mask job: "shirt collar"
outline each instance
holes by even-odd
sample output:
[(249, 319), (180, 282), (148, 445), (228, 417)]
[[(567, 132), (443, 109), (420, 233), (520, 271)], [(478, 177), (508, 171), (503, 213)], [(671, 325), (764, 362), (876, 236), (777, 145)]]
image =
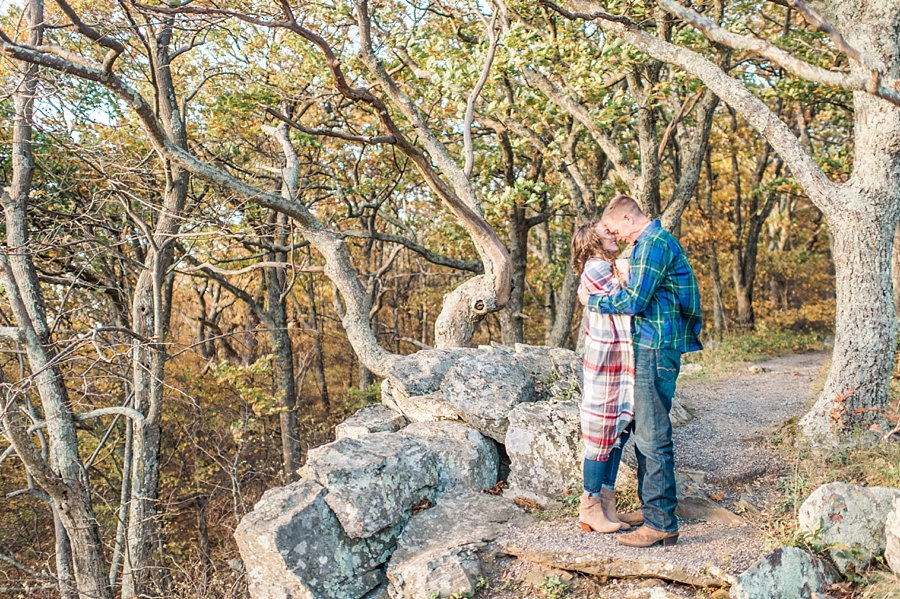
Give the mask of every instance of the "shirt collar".
[(641, 233), (634, 243), (635, 246), (645, 239), (645, 238), (659, 230), (661, 228), (661, 224), (658, 219), (652, 221)]

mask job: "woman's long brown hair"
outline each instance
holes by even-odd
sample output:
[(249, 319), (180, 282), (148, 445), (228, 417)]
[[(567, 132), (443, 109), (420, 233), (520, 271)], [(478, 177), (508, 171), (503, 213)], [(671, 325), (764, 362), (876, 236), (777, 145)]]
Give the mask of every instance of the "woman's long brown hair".
[(600, 221), (594, 220), (589, 223), (583, 224), (577, 227), (572, 237), (572, 270), (580, 275), (588, 259), (598, 257), (610, 263), (616, 276), (622, 284), (622, 276), (615, 264), (616, 256), (603, 247), (602, 240), (593, 227)]

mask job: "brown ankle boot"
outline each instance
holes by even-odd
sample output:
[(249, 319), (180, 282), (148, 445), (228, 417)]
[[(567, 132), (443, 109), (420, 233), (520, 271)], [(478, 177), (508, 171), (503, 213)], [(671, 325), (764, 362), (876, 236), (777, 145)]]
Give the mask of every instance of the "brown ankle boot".
[(612, 522), (620, 525), (620, 530), (625, 531), (630, 530), (631, 526), (618, 518), (616, 511), (616, 500), (615, 491), (604, 487), (601, 490), (601, 507), (607, 519)]
[(634, 527), (642, 525), (644, 521), (642, 511), (643, 510), (639, 509), (631, 512), (621, 513), (617, 513), (617, 518), (622, 522), (629, 525)]
[(679, 531), (667, 532), (659, 531), (645, 525), (632, 532), (617, 536), (616, 539), (618, 543), (626, 546), (642, 548), (652, 547), (660, 544), (664, 547), (673, 546), (677, 543), (679, 536)]
[(582, 528), (586, 532), (594, 531), (602, 533), (611, 533), (619, 530), (620, 525), (609, 521), (604, 514), (601, 505), (601, 498), (582, 495), (579, 516)]

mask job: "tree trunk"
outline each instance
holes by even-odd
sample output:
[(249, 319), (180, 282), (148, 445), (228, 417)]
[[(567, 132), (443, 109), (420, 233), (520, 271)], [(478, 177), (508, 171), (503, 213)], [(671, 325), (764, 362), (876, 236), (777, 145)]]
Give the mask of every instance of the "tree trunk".
[(308, 326), (312, 330), (313, 338), (313, 370), (317, 386), (319, 390), (322, 405), (327, 408), (330, 404), (324, 365), (324, 353), (322, 341), (322, 333), (318, 318), (314, 283), (311, 275), (307, 277), (306, 290), (309, 304), (308, 317)]
[(501, 343), (511, 347), (524, 341), (523, 321), (522, 312), (524, 305), (524, 295), (527, 261), (527, 246), (528, 228), (525, 215), (525, 206), (519, 203), (515, 203), (509, 215), (510, 256), (512, 263), (512, 273), (510, 297), (506, 305), (498, 314), (501, 327)]
[[(157, 508), (162, 407), (166, 356), (165, 345), (171, 302), (167, 301), (166, 285), (173, 258), (173, 240), (177, 236), (187, 198), (190, 177), (188, 171), (161, 156), (168, 170), (167, 183), (152, 240), (149, 240), (146, 267), (140, 274), (136, 283), (132, 305), (132, 320), (134, 331), (140, 338), (156, 341), (148, 343), (135, 339), (132, 345), (134, 408), (145, 416), (144, 425), (135, 428), (133, 436), (131, 493), (122, 584), (122, 599), (132, 599), (151, 594), (156, 566), (153, 555), (159, 546), (159, 526)], [(186, 130), (178, 106), (170, 65), (169, 47), (175, 21), (169, 18), (159, 25), (159, 32), (148, 37), (159, 100), (160, 119), (168, 133), (180, 148), (187, 148)]]
[(720, 335), (727, 330), (723, 301), (722, 298), (722, 286), (717, 251), (714, 243), (710, 243), (709, 250), (710, 274), (712, 289), (713, 315), (713, 321), (714, 331)]
[(745, 267), (743, 253), (739, 249), (734, 250), (733, 265), (733, 279), (736, 298), (736, 323), (739, 329), (752, 330), (755, 328), (755, 315), (753, 307), (753, 290), (754, 282), (749, 273)]
[(573, 316), (576, 310), (577, 296), (580, 274), (573, 271), (571, 260), (568, 260), (562, 284), (557, 297), (556, 312), (553, 327), (547, 340), (547, 344), (552, 347), (564, 347), (568, 341), (571, 334)]
[(891, 270), (893, 285), (893, 300), (896, 312), (900, 315), (900, 224), (899, 222), (894, 235), (892, 250), (891, 265)]
[[(834, 431), (848, 431), (852, 426), (883, 422), (883, 411), (889, 407), (889, 384), (897, 338), (897, 319), (894, 307), (890, 275), (893, 237), (896, 229), (896, 214), (885, 214), (871, 205), (853, 211), (846, 205), (828, 215), (835, 248), (836, 308), (836, 335), (831, 367), (822, 393), (811, 411), (800, 420), (804, 431), (812, 440), (819, 442), (832, 438)], [(864, 204), (867, 198), (858, 196), (858, 204)]]

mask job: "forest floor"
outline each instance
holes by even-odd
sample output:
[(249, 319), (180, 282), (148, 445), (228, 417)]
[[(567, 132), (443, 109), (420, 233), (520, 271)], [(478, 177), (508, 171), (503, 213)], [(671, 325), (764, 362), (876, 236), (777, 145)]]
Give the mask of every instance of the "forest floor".
[[(675, 429), (675, 456), (681, 493), (706, 498), (742, 517), (727, 525), (690, 519), (681, 523), (682, 538), (676, 548), (637, 550), (638, 557), (668, 561), (689, 569), (701, 561), (717, 563), (723, 570), (738, 573), (771, 548), (785, 543), (784, 533), (771, 524), (805, 497), (791, 497), (799, 489), (790, 483), (794, 467), (778, 446), (810, 403), (821, 384), (829, 354), (823, 351), (778, 357), (754, 364), (740, 363), (727, 371), (708, 374), (702, 370), (679, 377), (679, 393), (695, 418)], [(726, 589), (670, 583), (656, 578), (608, 578), (560, 570), (547, 564), (564, 562), (568, 550), (574, 563), (578, 551), (583, 559), (630, 559), (634, 550), (627, 551), (613, 542), (613, 536), (579, 532), (574, 493), (568, 500), (536, 514), (537, 525), (509, 533), (517, 546), (532, 545), (539, 564), (504, 555), (495, 557), (490, 575), (475, 596), (499, 599), (533, 598), (538, 599), (584, 598), (623, 599), (662, 599), (666, 597), (728, 597)], [(618, 492), (622, 509), (635, 500), (634, 471), (623, 463)]]

